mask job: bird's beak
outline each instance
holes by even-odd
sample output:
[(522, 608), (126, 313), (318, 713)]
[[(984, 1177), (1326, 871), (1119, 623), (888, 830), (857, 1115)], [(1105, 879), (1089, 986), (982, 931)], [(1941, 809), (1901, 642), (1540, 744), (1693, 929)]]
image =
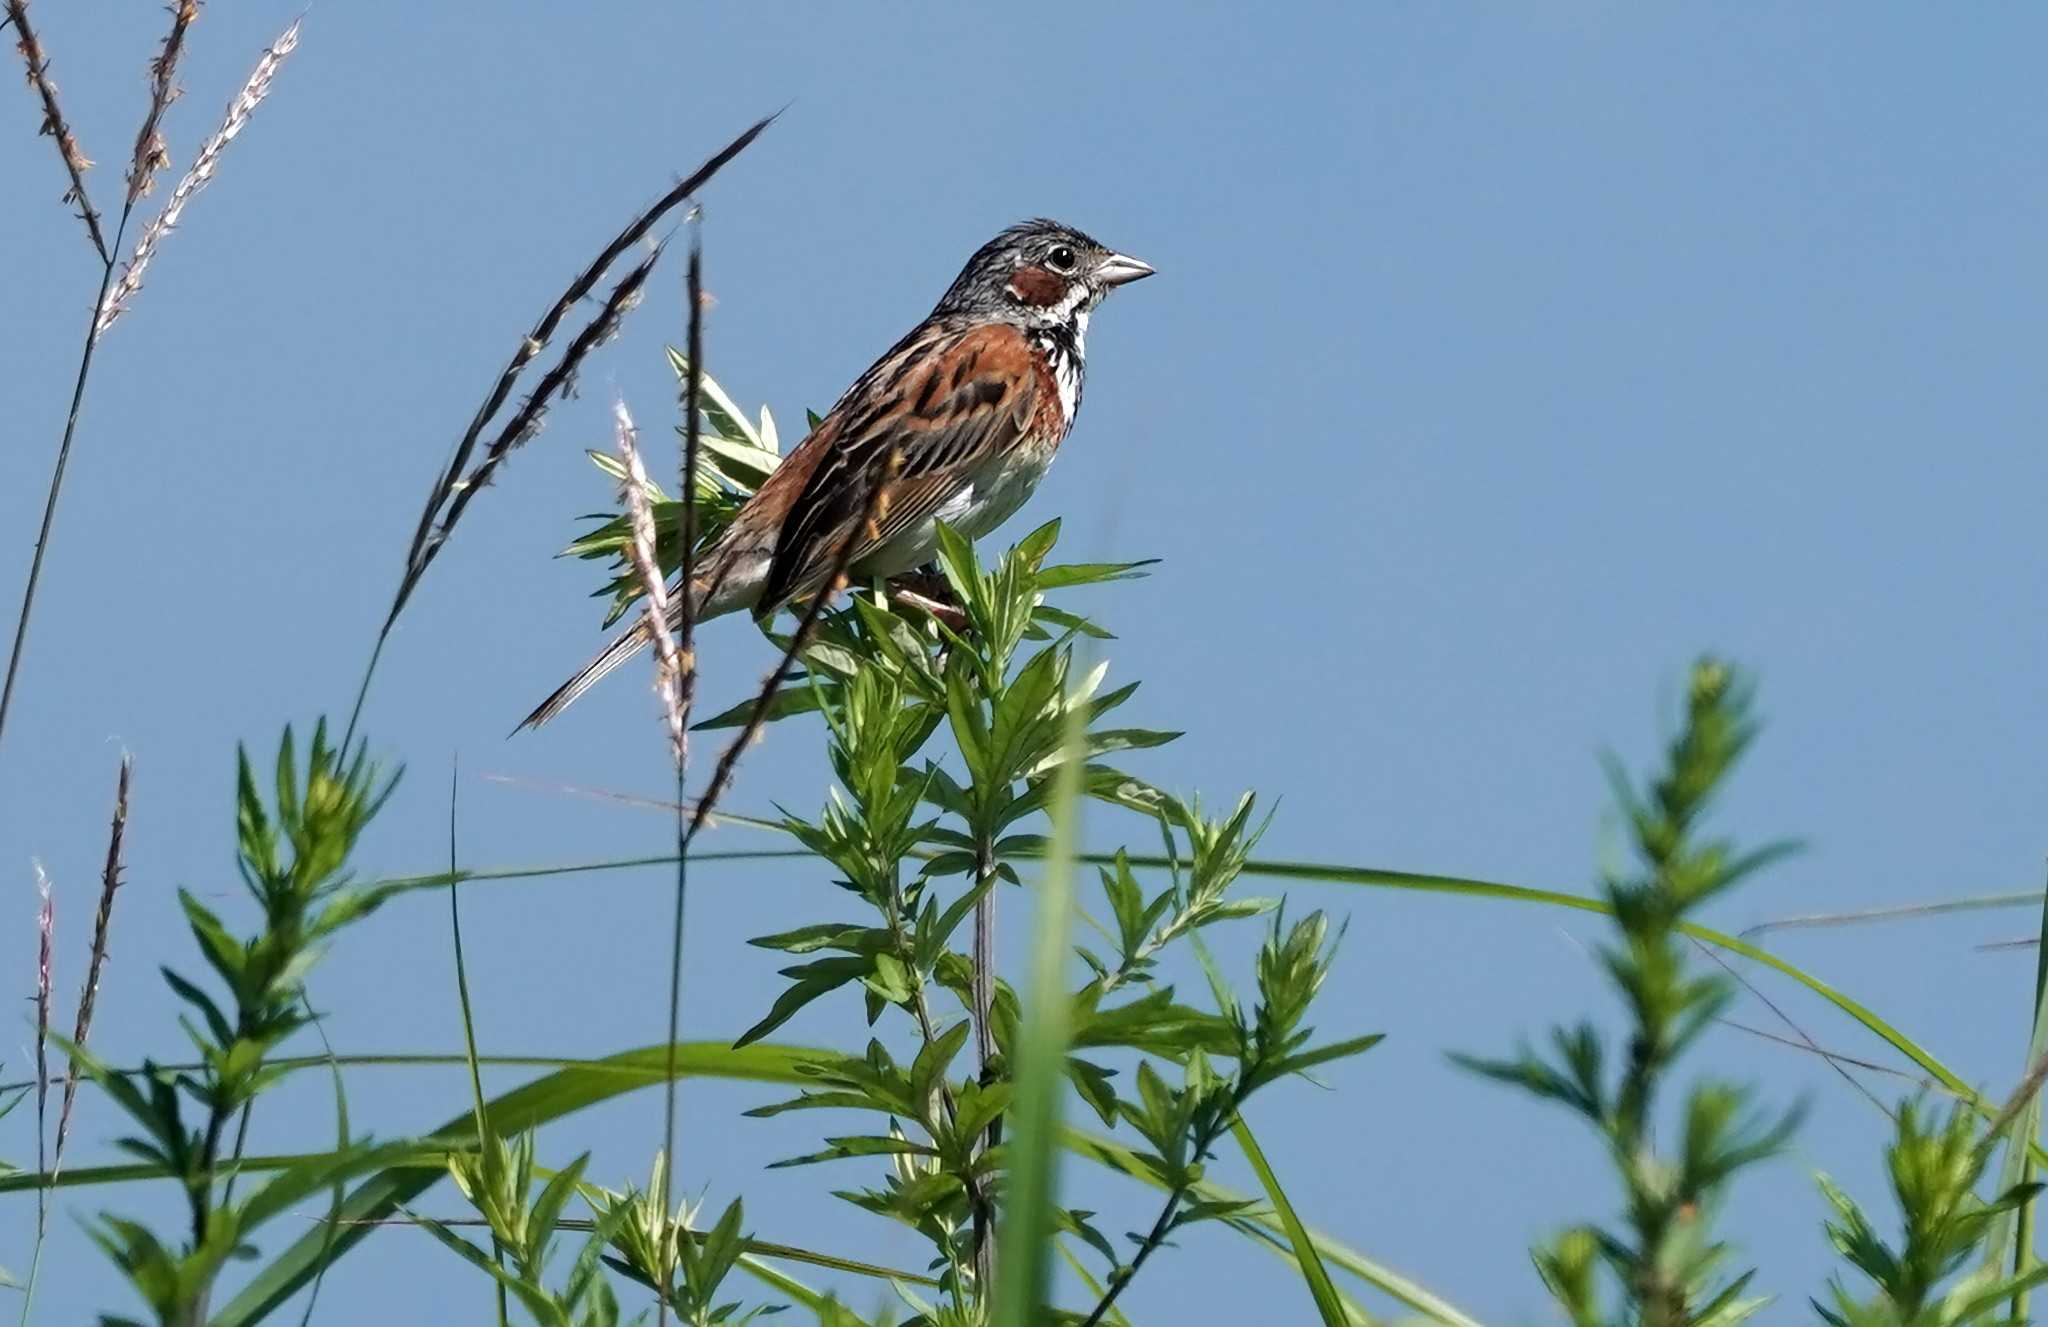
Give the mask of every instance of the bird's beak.
[(1136, 281), (1154, 274), (1155, 270), (1151, 265), (1137, 258), (1121, 254), (1111, 253), (1097, 268), (1097, 279), (1106, 287), (1114, 287)]

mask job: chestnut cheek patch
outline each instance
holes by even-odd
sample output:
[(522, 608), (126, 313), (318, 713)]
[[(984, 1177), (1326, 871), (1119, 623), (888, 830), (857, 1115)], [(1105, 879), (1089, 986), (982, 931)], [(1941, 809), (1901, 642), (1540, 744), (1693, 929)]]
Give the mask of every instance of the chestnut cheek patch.
[(1034, 307), (1047, 308), (1057, 304), (1065, 293), (1066, 281), (1041, 266), (1028, 266), (1019, 269), (1012, 277), (1008, 286), (1010, 293), (1023, 302)]

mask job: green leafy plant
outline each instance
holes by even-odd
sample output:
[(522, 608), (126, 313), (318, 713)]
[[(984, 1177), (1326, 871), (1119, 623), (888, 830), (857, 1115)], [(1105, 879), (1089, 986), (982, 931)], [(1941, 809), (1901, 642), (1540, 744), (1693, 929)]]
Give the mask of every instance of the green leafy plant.
[[(1204, 1166), (1250, 1093), (1284, 1076), (1367, 1048), (1375, 1037), (1312, 1047), (1302, 1021), (1333, 957), (1328, 925), (1320, 913), (1273, 932), (1258, 963), (1258, 999), (1245, 1010), (1219, 974), (1212, 979), (1213, 1010), (1195, 1009), (1156, 979), (1161, 952), (1212, 924), (1257, 916), (1275, 904), (1227, 897), (1257, 836), (1250, 797), (1217, 820), (1103, 761), (1114, 752), (1160, 744), (1175, 734), (1106, 725), (1136, 687), (1103, 692), (1104, 669), (1077, 663), (1078, 627), (1047, 624), (1046, 590), (1127, 574), (1128, 566), (1077, 568), (1046, 564), (1058, 529), (1050, 524), (1028, 535), (987, 569), (961, 539), (944, 537), (940, 566), (968, 625), (957, 631), (938, 616), (901, 614), (872, 596), (835, 615), (807, 655), (806, 704), (824, 717), (837, 790), (816, 820), (784, 812), (783, 829), (838, 872), (838, 885), (868, 908), (867, 920), (815, 923), (753, 942), (804, 959), (783, 971), (791, 984), (741, 1043), (767, 1036), (808, 1004), (839, 990), (859, 991), (870, 1024), (896, 1010), (909, 1037), (905, 1063), (879, 1035), (862, 1053), (817, 1061), (817, 1088), (755, 1114), (839, 1108), (882, 1116), (886, 1130), (827, 1138), (827, 1148), (788, 1165), (884, 1154), (894, 1160), (882, 1186), (841, 1195), (926, 1235), (948, 1306), (920, 1306), (917, 1322), (979, 1321), (989, 1284), (1000, 1187), (1022, 1025), (1017, 997), (991, 969), (982, 945), (962, 949), (959, 937), (1046, 847), (1032, 823), (1055, 807), (1058, 782), (1146, 816), (1187, 865), (1148, 898), (1124, 854), (1100, 873), (1114, 951), (1076, 950), (1091, 976), (1064, 1001), (1064, 1077), (1106, 1126), (1131, 1128), (1147, 1145), (1140, 1161), (1170, 1194), (1165, 1209), (1127, 1262), (1081, 1209), (1060, 1208), (1054, 1224), (1104, 1259), (1101, 1302), (1084, 1320), (1101, 1320), (1134, 1272), (1181, 1227), (1238, 1212), (1245, 1204), (1188, 1201)], [(1102, 1056), (1123, 1054), (1136, 1064), (1135, 1090), (1122, 1093)], [(972, 1039), (978, 1048), (972, 1074), (951, 1068)]]
[(1830, 1285), (1829, 1302), (1812, 1305), (1823, 1320), (1837, 1327), (1956, 1327), (2025, 1321), (2007, 1311), (2014, 1295), (2048, 1278), (2048, 1269), (2037, 1267), (2020, 1275), (2006, 1272), (1995, 1256), (1959, 1279), (1956, 1274), (1984, 1251), (1996, 1220), (2016, 1211), (2040, 1191), (2039, 1183), (2016, 1184), (1986, 1201), (1977, 1192), (1996, 1147), (1998, 1131), (1988, 1131), (1960, 1104), (1932, 1117), (1919, 1102), (1908, 1100), (1897, 1111), (1895, 1136), (1886, 1153), (1887, 1170), (1904, 1229), (1898, 1245), (1888, 1244), (1858, 1205), (1823, 1175), (1819, 1183), (1836, 1216), (1827, 1225), (1828, 1235), (1844, 1259), (1873, 1283), (1875, 1294), (1858, 1301), (1838, 1278)]
[(1455, 1057), (1472, 1069), (1569, 1108), (1598, 1132), (1622, 1181), (1625, 1224), (1622, 1228), (1574, 1227), (1533, 1253), (1544, 1282), (1576, 1327), (1629, 1322), (1655, 1327), (1722, 1327), (1753, 1315), (1767, 1300), (1743, 1296), (1752, 1273), (1723, 1274), (1730, 1250), (1713, 1231), (1712, 1213), (1735, 1175), (1776, 1153), (1796, 1126), (1798, 1111), (1766, 1116), (1743, 1085), (1712, 1081), (1695, 1084), (1680, 1103), (1676, 1155), (1662, 1154), (1655, 1144), (1656, 1110), (1676, 1063), (1727, 1005), (1734, 993), (1732, 981), (1689, 965), (1682, 927), (1690, 914), (1787, 850), (1780, 845), (1741, 855), (1727, 841), (1702, 837), (1698, 823), (1755, 733), (1748, 684), (1729, 666), (1708, 658), (1693, 668), (1683, 726), (1668, 750), (1663, 771), (1639, 793), (1611, 761), (1611, 783), (1642, 865), (1638, 875), (1605, 880), (1604, 891), (1619, 935), (1600, 951), (1601, 964), (1626, 1009), (1630, 1026), (1620, 1062), (1610, 1075), (1607, 1044), (1590, 1022), (1553, 1030), (1550, 1056), (1527, 1050), (1508, 1061)]
[(91, 1075), (141, 1132), (121, 1139), (121, 1149), (158, 1166), (182, 1185), (191, 1219), (183, 1244), (169, 1244), (144, 1224), (112, 1214), (104, 1214), (92, 1233), (164, 1325), (203, 1322), (213, 1284), (227, 1259), (243, 1254), (255, 1229), (296, 1202), (384, 1159), (380, 1150), (357, 1141), (284, 1170), (238, 1202), (233, 1198), (234, 1162), (225, 1157), (227, 1127), (283, 1075), (271, 1054), (314, 1019), (304, 1000), (305, 977), (335, 936), (393, 894), (391, 886), (356, 886), (345, 866), (356, 841), (397, 785), (369, 761), (363, 744), (351, 756), (329, 745), (324, 722), (317, 726), (302, 769), (288, 728), (276, 757), (273, 800), (266, 806), (245, 751), (239, 759), (236, 801), (240, 875), (260, 913), (256, 932), (242, 939), (190, 889), (178, 895), (190, 930), (221, 994), (167, 967), (162, 976), (186, 1010), (179, 1021), (202, 1058), (194, 1069), (146, 1067), (138, 1077), (113, 1072), (77, 1047), (70, 1047), (75, 1066)]

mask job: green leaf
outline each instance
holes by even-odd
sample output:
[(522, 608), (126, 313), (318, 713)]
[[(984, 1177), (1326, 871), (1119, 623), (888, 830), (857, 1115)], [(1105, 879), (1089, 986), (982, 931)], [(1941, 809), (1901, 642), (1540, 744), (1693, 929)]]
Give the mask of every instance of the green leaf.
[[(699, 388), (699, 404), (713, 429), (727, 438), (739, 439), (759, 447), (761, 440), (746, 413), (716, 381), (700, 368), (696, 378)], [(690, 364), (684, 353), (673, 347), (665, 347), (667, 358), (679, 382), (687, 382), (690, 376)]]
[[(778, 690), (770, 700), (763, 721), (772, 722), (798, 715), (817, 711), (821, 705), (819, 695), (804, 679)], [(692, 725), (692, 731), (709, 731), (742, 727), (749, 720), (758, 701), (758, 696), (751, 696), (731, 707)]]
[[(1998, 1191), (2007, 1193), (2029, 1177), (2030, 1145), (2039, 1138), (2043, 1108), (2041, 1093), (2036, 1089), (2014, 1122), (2007, 1140), (1998, 1181)], [(2048, 892), (2043, 893), (2040, 925), (2032, 1029), (2022, 1068), (2023, 1076), (2048, 1053)], [(1995, 1273), (2003, 1269), (2016, 1231), (2030, 1225), (2022, 1210), (1998, 1213), (1991, 1222), (1981, 1265), (1986, 1272)], [(2033, 1251), (2029, 1242), (2020, 1245), (2021, 1264), (2014, 1270), (2023, 1275), (2033, 1267)]]
[(1256, 1140), (1241, 1118), (1233, 1127), (1233, 1134), (1280, 1219), (1322, 1321), (1326, 1327), (1349, 1327), (1349, 1318), (1319, 1253), (1307, 1230), (1284, 1192)]
[(1063, 564), (1042, 568), (1036, 576), (1036, 584), (1043, 590), (1142, 578), (1145, 573), (1141, 569), (1158, 564), (1161, 560), (1156, 558), (1122, 563)]
[(1012, 556), (1024, 565), (1034, 570), (1038, 569), (1057, 541), (1061, 525), (1059, 518), (1053, 518), (1020, 539), (1012, 551)]
[(878, 1136), (827, 1137), (828, 1149), (770, 1163), (769, 1169), (797, 1167), (827, 1161), (866, 1156), (897, 1155), (936, 1156), (936, 1151), (931, 1146), (900, 1137)]
[(1286, 1057), (1271, 1067), (1274, 1076), (1303, 1072), (1320, 1065), (1363, 1053), (1384, 1039), (1384, 1034), (1372, 1034), (1334, 1043), (1309, 1051)]
[(910, 1073), (913, 1089), (920, 1098), (929, 1097), (943, 1079), (952, 1061), (963, 1047), (971, 1029), (971, 1020), (962, 1019), (942, 1032), (920, 1050), (911, 1067)]
[(229, 933), (224, 924), (191, 893), (181, 888), (178, 897), (194, 937), (199, 943), (202, 954), (234, 993), (242, 995), (248, 957), (245, 947)]
[(232, 1026), (218, 1006), (204, 991), (167, 966), (162, 966), (160, 971), (166, 982), (179, 996), (198, 1010), (206, 1022), (216, 1047), (227, 1047), (236, 1040)]
[(851, 923), (818, 923), (771, 935), (750, 939), (747, 943), (752, 946), (794, 953), (808, 953), (823, 949), (834, 949), (852, 952), (872, 952), (889, 939), (886, 931)]
[(1041, 605), (1033, 610), (1033, 620), (1040, 623), (1050, 624), (1069, 634), (1083, 636), (1097, 640), (1116, 640), (1114, 634), (1086, 617), (1047, 605)]
[(829, 958), (783, 970), (783, 975), (795, 978), (796, 982), (775, 1001), (769, 1013), (732, 1043), (735, 1049), (746, 1047), (781, 1025), (806, 1005), (845, 984), (866, 977), (873, 966), (865, 956), (842, 958)]
[[(976, 882), (949, 905), (928, 934), (920, 928), (918, 962), (927, 972), (935, 965), (950, 938), (969, 915), (983, 896), (995, 887), (998, 879), (992, 875)], [(969, 870), (973, 863), (970, 855)]]
[(969, 665), (963, 656), (957, 655), (946, 671), (947, 709), (956, 745), (976, 787), (985, 785), (993, 768), (990, 732), (982, 714), (980, 702), (972, 688)]

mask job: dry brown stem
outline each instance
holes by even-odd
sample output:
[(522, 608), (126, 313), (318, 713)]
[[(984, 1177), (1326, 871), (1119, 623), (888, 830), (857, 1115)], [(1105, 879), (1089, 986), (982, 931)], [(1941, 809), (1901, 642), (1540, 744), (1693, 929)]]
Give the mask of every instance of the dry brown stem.
[[(86, 978), (82, 990), (71, 1039), (73, 1044), (82, 1049), (89, 1037), (101, 976), (108, 951), (108, 939), (114, 899), (122, 881), (124, 839), (129, 807), (129, 792), (132, 774), (132, 757), (124, 752), (119, 766), (116, 795)], [(76, 1072), (65, 1075), (51, 1168), (52, 1183), (61, 1167), (78, 1081)]]

